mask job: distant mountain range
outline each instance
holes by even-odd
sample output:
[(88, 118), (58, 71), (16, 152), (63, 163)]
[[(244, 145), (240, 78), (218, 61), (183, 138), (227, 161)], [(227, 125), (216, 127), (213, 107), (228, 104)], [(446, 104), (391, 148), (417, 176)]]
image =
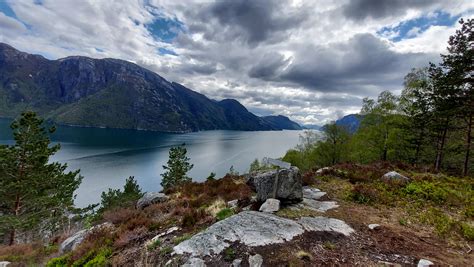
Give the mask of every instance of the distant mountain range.
[(355, 133), (358, 129), (360, 127), (360, 123), (363, 117), (362, 115), (356, 114), (349, 114), (337, 120), (336, 121), (336, 125), (338, 125), (342, 126), (346, 128), (348, 132), (353, 133)]
[[(336, 125), (342, 126), (342, 127), (346, 128), (347, 131), (351, 133), (355, 133), (360, 126), (360, 123), (363, 117), (363, 115), (355, 114), (349, 114), (335, 121)], [(313, 124), (306, 124), (301, 126), (304, 129), (306, 129), (323, 130), (324, 126), (317, 125)]]
[(116, 59), (96, 59), (79, 56), (74, 56), (56, 60), (49, 60), (41, 56), (21, 52), (6, 44), (0, 42), (0, 117), (15, 117), (26, 109), (30, 109), (59, 124), (83, 126), (153, 130), (168, 132), (184, 132), (221, 129), (236, 130), (267, 130), (302, 129), (299, 125), (283, 116), (275, 116), (259, 117), (250, 112), (236, 100), (230, 99), (216, 101), (174, 82), (169, 82), (157, 74), (130, 62)]

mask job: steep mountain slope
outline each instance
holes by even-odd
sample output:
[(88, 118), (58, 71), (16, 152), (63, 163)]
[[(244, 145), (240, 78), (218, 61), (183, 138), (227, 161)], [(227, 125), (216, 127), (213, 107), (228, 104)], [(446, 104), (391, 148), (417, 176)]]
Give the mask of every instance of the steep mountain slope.
[(301, 130), (303, 129), (298, 123), (291, 121), (288, 117), (280, 115), (276, 115), (278, 116), (266, 116), (262, 118), (266, 120), (266, 121), (270, 123), (273, 127), (282, 129), (295, 130)]
[(336, 119), (336, 124), (344, 127), (351, 133), (355, 133), (359, 127), (362, 119), (362, 115), (356, 114), (349, 114), (337, 120)]
[(98, 59), (76, 56), (55, 60), (48, 60), (41, 56), (21, 52), (6, 44), (0, 43), (0, 117), (14, 117), (26, 109), (31, 109), (58, 123), (71, 125), (154, 130), (172, 132), (183, 132), (219, 129), (242, 130), (275, 130), (282, 129), (249, 112), (236, 100), (225, 100), (217, 102), (176, 83), (169, 82), (157, 74), (130, 62), (114, 59)]

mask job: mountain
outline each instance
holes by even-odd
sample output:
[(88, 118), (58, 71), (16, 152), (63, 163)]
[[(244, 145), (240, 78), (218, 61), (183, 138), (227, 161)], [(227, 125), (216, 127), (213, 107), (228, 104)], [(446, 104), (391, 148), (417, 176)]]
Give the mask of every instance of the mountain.
[(82, 126), (155, 130), (169, 132), (184, 132), (219, 129), (238, 130), (279, 130), (284, 129), (251, 113), (236, 100), (228, 99), (218, 102), (174, 82), (170, 82), (153, 72), (130, 62), (111, 58), (97, 59), (79, 56), (74, 56), (56, 60), (49, 60), (41, 56), (21, 52), (6, 44), (0, 43), (0, 117), (15, 117), (26, 109), (30, 109), (59, 124)]
[(355, 133), (359, 127), (362, 119), (362, 115), (356, 114), (349, 114), (337, 120), (336, 119), (336, 124), (344, 127), (351, 133)]
[(318, 125), (314, 124), (306, 124), (301, 126), (305, 129), (321, 130), (322, 130), (323, 126)]
[(288, 117), (280, 115), (276, 115), (278, 116), (267, 116), (263, 117), (263, 119), (270, 123), (273, 127), (281, 129), (294, 130), (301, 130), (303, 129), (299, 124), (295, 122), (290, 120)]

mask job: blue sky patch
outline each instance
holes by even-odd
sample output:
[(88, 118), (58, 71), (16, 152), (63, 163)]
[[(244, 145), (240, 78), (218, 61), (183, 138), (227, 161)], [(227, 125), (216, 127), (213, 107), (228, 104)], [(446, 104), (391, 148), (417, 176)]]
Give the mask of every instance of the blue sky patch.
[(156, 17), (156, 19), (151, 23), (145, 25), (145, 26), (155, 39), (161, 41), (169, 43), (176, 37), (178, 33), (184, 31), (184, 24), (179, 21), (175, 18), (171, 19), (163, 17)]
[(431, 26), (450, 26), (454, 24), (458, 19), (459, 21), (460, 16), (451, 16), (447, 13), (442, 11), (436, 11), (433, 15), (429, 16), (424, 16), (414, 19), (405, 21), (394, 27), (384, 27), (377, 31), (378, 35), (384, 36), (395, 42), (416, 37), (418, 34), (422, 33), (427, 30)]
[(158, 48), (158, 52), (163, 55), (168, 54), (170, 55), (177, 56), (177, 55), (174, 51), (164, 48)]
[(0, 12), (4, 13), (6, 16), (11, 17), (17, 19), (18, 19), (15, 13), (8, 4), (4, 0), (0, 0)]

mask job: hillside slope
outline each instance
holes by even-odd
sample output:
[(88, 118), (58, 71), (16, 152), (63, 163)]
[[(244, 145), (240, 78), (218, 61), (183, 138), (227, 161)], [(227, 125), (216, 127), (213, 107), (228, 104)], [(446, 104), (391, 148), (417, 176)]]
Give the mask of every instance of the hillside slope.
[(130, 62), (116, 59), (96, 59), (78, 56), (69, 57), (57, 60), (48, 60), (41, 56), (21, 52), (6, 44), (0, 43), (0, 117), (15, 117), (27, 108), (36, 111), (41, 115), (61, 124), (84, 126), (153, 130), (169, 132), (184, 132), (221, 129), (234, 130), (280, 130), (285, 128), (278, 127), (251, 113), (236, 100), (225, 100), (217, 102), (174, 82), (170, 82), (155, 73)]

